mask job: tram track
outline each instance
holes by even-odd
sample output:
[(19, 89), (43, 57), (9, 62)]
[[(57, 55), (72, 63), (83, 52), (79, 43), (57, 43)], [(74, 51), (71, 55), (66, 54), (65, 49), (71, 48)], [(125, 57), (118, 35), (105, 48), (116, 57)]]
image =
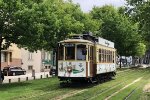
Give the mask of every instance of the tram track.
[[(96, 92), (99, 94), (95, 94), (95, 96), (88, 98), (84, 98), (90, 100), (91, 100), (109, 91), (114, 89), (115, 88), (119, 87), (119, 86), (124, 84), (128, 82), (126, 81), (122, 80), (124, 81), (119, 81), (116, 83), (117, 84), (110, 88), (111, 87), (109, 87), (100, 92)], [(133, 77), (137, 75), (137, 73), (133, 73), (135, 74), (131, 74), (132, 76)], [(125, 77), (124, 78), (124, 79), (128, 77), (127, 76)], [(144, 74), (143, 72), (142, 76)]]
[(130, 70), (132, 69), (128, 69), (121, 71), (117, 71), (117, 75), (119, 73), (125, 72)]
[[(66, 96), (62, 97), (61, 95), (61, 99), (60, 98), (60, 96), (59, 96), (51, 99), (54, 100), (60, 100), (63, 98), (64, 99), (77, 94), (84, 92), (84, 91), (88, 91), (88, 89), (84, 89), (80, 90), (77, 90), (79, 91), (75, 90), (70, 93), (64, 94)], [(112, 87), (108, 87), (107, 90), (109, 91), (110, 88), (114, 88), (118, 86), (119, 85), (124, 84), (119, 82), (117, 84)], [(90, 87), (97, 86), (97, 84), (92, 84), (87, 87)], [(103, 92), (107, 89), (104, 90), (100, 92)], [(87, 99), (89, 98), (84, 98)], [(119, 83), (121, 84), (118, 84)], [(82, 91), (83, 92), (81, 92), (81, 91)]]
[(109, 100), (109, 99), (117, 94), (121, 91), (127, 88), (131, 85), (132, 85), (137, 82), (141, 80), (143, 77), (141, 77), (135, 80), (129, 84), (125, 85), (124, 87), (117, 91), (112, 94), (106, 98), (105, 99), (105, 100)]
[[(134, 83), (134, 80), (132, 83), (128, 84), (119, 90), (114, 92), (114, 93), (106, 97), (105, 100), (109, 100), (110, 98), (113, 99), (111, 98), (117, 94), (121, 95), (119, 93), (126, 89), (130, 86), (134, 85), (136, 83), (137, 85), (139, 81), (141, 81), (141, 79), (137, 80), (136, 79)], [(127, 98), (126, 99), (130, 97), (139, 87), (139, 85), (133, 89), (127, 96), (123, 98), (123, 99)], [(145, 74), (144, 72), (141, 76), (143, 80), (146, 74), (147, 75), (146, 71)], [(141, 83), (141, 84), (142, 84), (143, 83)]]
[[(115, 88), (126, 83), (125, 81), (119, 81), (113, 86), (109, 87), (97, 92), (96, 94), (100, 94), (106, 93), (106, 92)], [(71, 92), (71, 95), (64, 98), (62, 99), (64, 99), (71, 96), (75, 95), (79, 93), (82, 93), (80, 92), (75, 90), (75, 92), (74, 90), (72, 94)], [(133, 77), (137, 75), (139, 73), (131, 73), (132, 78)], [(90, 100), (96, 98), (94, 97), (93, 97), (89, 99), (89, 97), (83, 99), (87, 100), (86, 99)], [(125, 76), (124, 79), (129, 77), (127, 76)], [(66, 94), (63, 95), (69, 95), (70, 93)], [(94, 87), (98, 85), (94, 85), (92, 84)], [(79, 90), (85, 92), (84, 89), (83, 90)], [(117, 77), (123, 77), (121, 76), (123, 75), (119, 76)], [(98, 95), (95, 97), (100, 96)], [(88, 91), (88, 89), (85, 90)], [(56, 100), (57, 100), (57, 99), (53, 99)], [(139, 69), (139, 71), (140, 71), (140, 70)], [(143, 72), (143, 74), (144, 74), (144, 73)], [(105, 83), (105, 82), (104, 81), (104, 83)], [(90, 84), (90, 86), (91, 86), (91, 85)], [(59, 100), (60, 99), (58, 99), (58, 100)]]
[[(104, 89), (100, 91), (99, 90), (96, 94), (102, 93), (106, 91), (107, 93), (107, 89), (109, 92), (109, 90), (114, 88), (122, 84), (124, 84), (119, 82), (116, 84), (112, 87), (112, 86)], [(89, 97), (85, 98), (83, 99), (89, 99)], [(97, 86), (96, 84), (95, 86)], [(92, 98), (91, 97), (91, 99), (92, 99)]]
[[(142, 88), (144, 83), (146, 82), (142, 82), (137, 86), (125, 97), (124, 96), (124, 100), (128, 100), (136, 91), (137, 90), (140, 88)], [(148, 79), (150, 76), (146, 76), (146, 78), (144, 75), (144, 79)], [(150, 79), (149, 78), (149, 80), (150, 80)]]
[[(73, 88), (73, 90), (71, 89), (70, 91), (68, 88), (67, 92), (65, 92), (61, 89), (63, 88), (57, 87), (59, 88), (54, 89), (51, 91), (46, 92), (39, 94), (34, 95), (24, 98), (24, 100), (36, 98), (50, 94), (56, 95), (59, 94), (65, 95), (63, 98), (63, 99), (73, 96), (77, 94), (82, 94), (84, 92), (90, 90), (87, 88), (91, 87), (95, 87), (97, 88), (101, 86), (101, 84), (97, 85), (98, 84), (91, 84), (84, 88), (79, 90), (77, 90)], [(123, 75), (124, 77), (123, 78), (120, 82), (120, 80), (118, 81), (119, 80), (115, 81), (114, 79), (114, 83), (112, 87), (112, 84), (111, 86), (104, 89), (96, 92), (96, 94), (96, 96), (95, 96), (91, 98), (87, 97), (89, 98), (85, 98), (85, 99), (89, 99), (90, 100), (95, 98), (100, 95), (97, 95), (97, 94), (103, 94), (109, 91), (109, 90), (113, 90), (114, 88), (118, 88), (117, 87), (122, 85), (126, 83), (124, 80), (125, 80), (129, 77), (128, 76), (124, 76), (125, 74), (129, 73), (126, 71), (127, 72), (120, 73), (117, 77), (117, 78), (121, 78)], [(50, 97), (50, 100), (61, 100), (59, 96), (55, 96), (57, 97)], [(130, 76), (134, 77), (135, 76), (136, 76), (138, 72), (134, 73), (129, 72)], [(106, 84), (104, 83), (106, 82), (102, 83), (102, 84)], [(62, 93), (63, 92), (65, 93)]]
[[(61, 98), (65, 99), (65, 98), (75, 95), (82, 92), (79, 91), (85, 92), (83, 91), (88, 91), (88, 89), (84, 89), (77, 91), (75, 90), (70, 93), (65, 94), (63, 94), (67, 96), (61, 97)], [(106, 91), (107, 92), (106, 90), (108, 90), (109, 92), (109, 90), (114, 88), (124, 83), (122, 82), (123, 83), (118, 82), (117, 84), (112, 87), (112, 86), (107, 88), (107, 89), (101, 91), (100, 90), (101, 93)], [(60, 97), (56, 97), (51, 100), (61, 100)], [(92, 84), (87, 87), (90, 87), (97, 86), (97, 84)], [(87, 99), (89, 98), (84, 98)], [(105, 82), (104, 81), (104, 83), (105, 83)], [(68, 97), (68, 95), (69, 95), (69, 96)]]

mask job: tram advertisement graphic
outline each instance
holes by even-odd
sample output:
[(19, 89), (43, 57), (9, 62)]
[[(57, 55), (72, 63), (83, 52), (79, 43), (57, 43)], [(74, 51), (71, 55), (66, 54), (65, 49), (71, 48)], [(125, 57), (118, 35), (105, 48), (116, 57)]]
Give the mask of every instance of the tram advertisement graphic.
[(75, 62), (60, 62), (59, 65), (59, 69), (58, 67), (59, 74), (60, 76), (71, 77), (79, 77), (79, 75), (84, 76), (85, 72), (85, 66), (84, 68), (85, 64), (81, 62), (82, 63), (77, 62), (79, 63)]

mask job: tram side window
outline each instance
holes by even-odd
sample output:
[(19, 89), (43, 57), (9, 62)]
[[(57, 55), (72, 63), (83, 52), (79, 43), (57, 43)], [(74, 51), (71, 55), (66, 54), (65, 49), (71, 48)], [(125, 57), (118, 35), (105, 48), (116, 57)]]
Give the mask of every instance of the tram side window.
[(113, 52), (111, 50), (111, 64), (113, 61)]
[(77, 60), (86, 60), (86, 55), (87, 51), (86, 50), (86, 46), (84, 45), (77, 45)]
[(103, 53), (104, 55), (103, 50), (104, 49), (99, 49), (99, 62), (103, 62), (104, 61), (103, 57), (104, 59)]
[(107, 57), (106, 52), (106, 48), (104, 51), (104, 61), (106, 64)]
[(99, 62), (101, 62), (101, 49), (99, 49)]
[(115, 54), (113, 50), (113, 57), (112, 55), (113, 59), (112, 58), (113, 62), (112, 60), (113, 64), (115, 59), (114, 58)]
[(65, 59), (68, 60), (75, 60), (75, 46), (73, 45), (69, 45), (67, 46), (66, 44), (65, 51), (65, 55), (66, 53)]
[(63, 60), (64, 49), (62, 48), (64, 48), (63, 45), (60, 45), (58, 48), (58, 60)]
[(106, 63), (108, 63), (108, 50), (106, 50)]

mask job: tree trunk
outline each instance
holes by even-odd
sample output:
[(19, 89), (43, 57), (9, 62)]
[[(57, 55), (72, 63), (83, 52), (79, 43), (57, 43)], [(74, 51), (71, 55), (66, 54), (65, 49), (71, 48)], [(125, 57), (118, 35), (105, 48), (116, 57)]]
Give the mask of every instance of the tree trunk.
[(132, 62), (135, 67), (136, 61), (135, 56), (134, 58), (133, 56), (133, 61)]
[(125, 60), (127, 66), (127, 59), (125, 55)]

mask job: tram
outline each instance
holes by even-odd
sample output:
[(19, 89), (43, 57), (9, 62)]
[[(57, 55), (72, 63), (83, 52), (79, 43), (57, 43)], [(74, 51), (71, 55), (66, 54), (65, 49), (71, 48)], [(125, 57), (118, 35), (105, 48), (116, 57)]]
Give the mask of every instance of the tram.
[(115, 56), (116, 49), (114, 47), (114, 43), (100, 37), (95, 37), (91, 35), (93, 34), (87, 33), (89, 34), (76, 35), (72, 36), (72, 38), (60, 41), (58, 44), (57, 59), (57, 65), (58, 77), (60, 80), (61, 81), (80, 81), (95, 82), (103, 80), (105, 78), (110, 78), (115, 76), (116, 75)]

